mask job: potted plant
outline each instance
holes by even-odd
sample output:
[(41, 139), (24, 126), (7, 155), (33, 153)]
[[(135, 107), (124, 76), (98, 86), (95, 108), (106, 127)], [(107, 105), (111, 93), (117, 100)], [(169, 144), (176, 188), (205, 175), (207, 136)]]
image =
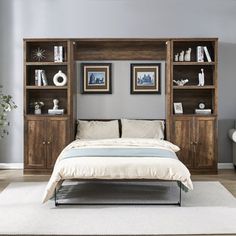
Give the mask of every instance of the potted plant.
[(9, 134), (7, 128), (10, 124), (10, 123), (7, 119), (7, 117), (8, 113), (17, 107), (15, 103), (12, 98), (12, 96), (4, 94), (2, 91), (2, 87), (3, 88), (0, 84), (0, 138), (3, 138), (4, 136)]

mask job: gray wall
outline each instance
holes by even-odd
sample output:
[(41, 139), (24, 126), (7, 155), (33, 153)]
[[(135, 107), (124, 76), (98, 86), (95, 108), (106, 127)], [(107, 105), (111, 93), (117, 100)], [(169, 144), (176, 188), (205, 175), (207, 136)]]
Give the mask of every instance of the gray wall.
[[(83, 94), (78, 93), (78, 99), (77, 103), (78, 111), (77, 117), (83, 119), (94, 119), (127, 118), (134, 118), (153, 119), (157, 118), (164, 119), (165, 117), (165, 62), (161, 62), (161, 95), (130, 95), (130, 63), (140, 63), (145, 62), (143, 61), (108, 61), (112, 63), (112, 94), (107, 95)], [(81, 77), (81, 71), (80, 64), (78, 61), (77, 66), (77, 78), (79, 82)], [(145, 61), (146, 62), (157, 63), (161, 61)], [(81, 91), (80, 88), (81, 83), (78, 83), (78, 91)]]
[(12, 112), (10, 116), (11, 123), (10, 136), (0, 141), (0, 162), (22, 162), (23, 158), (23, 64), (23, 57), (22, 38), (27, 37), (219, 37), (220, 42), (219, 49), (219, 132), (220, 136), (219, 143), (220, 162), (231, 162), (231, 145), (226, 135), (228, 128), (233, 127), (233, 120), (236, 116), (236, 109), (235, 105), (236, 97), (235, 89), (236, 85), (235, 73), (236, 59), (236, 31), (235, 27), (236, 17), (236, 0), (230, 0), (136, 0), (34, 0), (0, 0), (0, 83), (4, 85), (5, 91), (13, 96), (18, 105), (17, 111)]

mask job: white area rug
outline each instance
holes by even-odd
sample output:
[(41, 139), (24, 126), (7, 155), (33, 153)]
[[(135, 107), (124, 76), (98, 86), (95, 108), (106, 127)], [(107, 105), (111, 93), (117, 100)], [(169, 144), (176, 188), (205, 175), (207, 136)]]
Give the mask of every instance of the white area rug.
[[(194, 191), (187, 193), (183, 193), (183, 207), (173, 206), (61, 206), (58, 208), (54, 208), (54, 202), (50, 201), (43, 205), (40, 203), (46, 182), (26, 182), (24, 183), (11, 183), (0, 195), (0, 234), (53, 234), (58, 235), (63, 234), (70, 235), (115, 235), (124, 234), (128, 235), (189, 234), (209, 234), (236, 233), (236, 199), (218, 182), (194, 182)], [(101, 200), (104, 195), (108, 200), (111, 196), (108, 190), (114, 194), (119, 194), (112, 201), (118, 200), (124, 194), (122, 201), (132, 201), (130, 196), (139, 196), (132, 200), (139, 201), (147, 200), (150, 195), (152, 197), (148, 200), (153, 200), (153, 191), (155, 192), (155, 186), (150, 186), (146, 187), (142, 184), (115, 186), (100, 183), (94, 188), (90, 188), (95, 185), (82, 185), (80, 199), (86, 201)], [(163, 186), (159, 192), (162, 197), (164, 192), (171, 194), (172, 190)]]

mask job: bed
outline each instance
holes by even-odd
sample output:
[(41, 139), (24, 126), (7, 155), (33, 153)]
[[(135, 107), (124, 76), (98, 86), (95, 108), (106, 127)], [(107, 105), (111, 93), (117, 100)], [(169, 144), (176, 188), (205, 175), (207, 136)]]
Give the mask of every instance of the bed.
[[(143, 137), (133, 138), (130, 132), (130, 127), (128, 127), (129, 135), (125, 129), (125, 122), (123, 122), (123, 137), (117, 137), (117, 130), (114, 134), (110, 134), (118, 128), (119, 133), (119, 124), (111, 127), (112, 131), (109, 129), (109, 138), (105, 138), (101, 131), (101, 138), (97, 139), (82, 138), (77, 135), (77, 139), (68, 145), (60, 154), (55, 164), (53, 172), (45, 190), (43, 198), (43, 203), (54, 197), (56, 206), (60, 205), (60, 202), (56, 195), (57, 191), (65, 180), (104, 180), (109, 181), (120, 180), (127, 181), (134, 180), (139, 181), (143, 180), (154, 181), (160, 180), (167, 181), (175, 181), (179, 184), (180, 192), (179, 200), (173, 204), (181, 205), (181, 188), (186, 191), (193, 189), (190, 173), (184, 164), (177, 159), (176, 152), (180, 150), (177, 146), (161, 138), (162, 134), (159, 133), (159, 138), (147, 138), (145, 132), (141, 132)], [(93, 129), (90, 135), (86, 130), (87, 136), (97, 133)], [(138, 129), (135, 125), (135, 136), (137, 136)], [(103, 126), (102, 131), (107, 130)], [(149, 127), (152, 133), (154, 129)], [(79, 129), (83, 132), (83, 128)], [(155, 135), (158, 133), (155, 131)]]

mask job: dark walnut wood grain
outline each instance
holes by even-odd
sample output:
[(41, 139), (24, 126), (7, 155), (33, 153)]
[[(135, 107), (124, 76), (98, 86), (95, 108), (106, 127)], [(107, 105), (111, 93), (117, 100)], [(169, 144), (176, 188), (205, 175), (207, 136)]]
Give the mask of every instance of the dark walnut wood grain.
[(43, 118), (39, 118), (35, 119), (27, 119), (26, 122), (26, 133), (27, 137), (26, 142), (26, 147), (25, 164), (25, 168), (45, 168), (46, 166), (46, 139), (45, 134), (46, 126), (45, 119)]
[(216, 127), (216, 117), (194, 117), (190, 116), (188, 117), (180, 116), (173, 119), (171, 139), (172, 142), (179, 146), (181, 150), (177, 154), (179, 158), (193, 173), (198, 171), (208, 173), (217, 171), (216, 146), (216, 137), (215, 133)]
[(192, 139), (193, 141), (192, 122), (192, 118), (186, 117), (178, 117), (174, 119), (172, 129), (172, 133), (171, 138), (173, 142), (174, 143), (180, 147), (180, 151), (177, 154), (180, 160), (189, 168), (193, 168), (193, 164), (194, 164), (193, 160)]
[[(51, 170), (58, 155), (63, 147), (70, 141), (74, 140), (77, 109), (77, 82), (75, 70), (76, 66), (76, 61), (128, 60), (161, 60), (165, 61), (165, 79), (166, 121), (166, 138), (180, 146), (181, 150), (178, 154), (180, 159), (190, 168), (191, 172), (210, 173), (216, 172), (217, 158), (217, 124), (218, 102), (218, 38), (104, 38), (100, 39), (92, 38), (84, 38), (71, 39), (55, 38), (53, 39), (24, 39), (24, 106), (25, 128), (25, 147), (24, 151), (25, 157), (25, 170), (34, 173), (38, 173), (47, 172)], [(207, 46), (213, 62), (196, 62), (196, 47), (200, 45)], [(34, 79), (35, 69), (41, 69), (45, 70), (48, 78), (48, 87), (39, 87), (34, 85)], [(54, 75), (59, 69), (67, 74), (68, 81), (67, 85), (62, 88), (54, 87), (52, 80)], [(59, 106), (65, 110), (64, 116), (58, 117), (48, 116), (47, 110), (53, 106), (52, 100), (57, 97), (60, 101)], [(186, 51), (189, 47), (192, 48), (191, 58), (191, 62), (175, 62), (174, 57), (176, 53), (180, 53), (182, 50)], [(54, 46), (63, 45), (65, 50), (64, 61), (61, 63), (54, 63)], [(204, 102), (207, 108), (212, 109), (212, 114), (204, 117), (193, 113), (198, 106), (199, 102)], [(45, 105), (42, 109), (43, 114), (40, 116), (34, 116), (34, 109), (29, 105), (34, 100), (44, 101)], [(39, 47), (47, 52), (47, 57), (40, 62), (35, 61), (32, 52)], [(173, 109), (173, 102), (183, 102), (184, 115), (175, 115)], [(205, 83), (206, 87), (198, 87), (198, 74), (203, 67), (205, 74)], [(173, 80), (190, 79), (186, 87), (179, 88), (173, 85)], [(46, 145), (43, 146), (41, 142), (45, 139)]]
[(215, 151), (215, 128), (216, 130), (215, 118), (199, 117), (200, 118), (195, 118), (195, 139), (196, 144), (195, 161), (195, 168), (215, 168), (216, 166)]
[(124, 40), (120, 39), (113, 40), (109, 39), (99, 40), (93, 39), (95, 40), (77, 40), (76, 42), (75, 59), (78, 60), (166, 60), (166, 40), (150, 39), (149, 40), (145, 39), (136, 40), (128, 39)]
[[(180, 146), (181, 150), (178, 155), (185, 165), (190, 168), (191, 173), (202, 173), (206, 174), (213, 173), (217, 173), (217, 126), (218, 104), (218, 38), (176, 38), (174, 39), (170, 39), (170, 48), (171, 48), (169, 65), (166, 66), (170, 68), (166, 73), (170, 75), (167, 79), (166, 83), (167, 87), (166, 89), (167, 93), (166, 104), (168, 113), (167, 114), (167, 123), (169, 123), (171, 136), (170, 140)], [(205, 56), (204, 62), (197, 62), (197, 46), (206, 46), (213, 61), (209, 62)], [(175, 61), (175, 54), (185, 51), (189, 48), (192, 49), (190, 62), (185, 62)], [(195, 109), (199, 107), (199, 103), (204, 103), (206, 109), (211, 109), (211, 114), (205, 115), (201, 115), (195, 114)], [(174, 112), (173, 106), (174, 102), (181, 102), (183, 107), (183, 114), (177, 116)], [(204, 69), (205, 78), (205, 82), (204, 86), (198, 86), (198, 74), (202, 69)], [(180, 80), (182, 79), (188, 79), (188, 83), (184, 86), (176, 86), (172, 80)]]
[(27, 119), (26, 123), (26, 133), (27, 137), (26, 142), (25, 165), (25, 169), (38, 169), (51, 170), (53, 167), (57, 158), (64, 147), (70, 142), (68, 128), (69, 130), (69, 121), (67, 117), (32, 117)]
[(67, 136), (68, 126), (68, 120), (69, 119), (65, 118), (52, 117), (47, 119), (47, 168), (53, 168), (54, 165), (56, 160), (60, 153), (63, 149), (69, 142), (68, 135)]
[[(24, 154), (24, 173), (47, 173), (51, 171), (58, 156), (61, 151), (68, 143), (74, 139), (74, 127), (76, 116), (75, 96), (77, 87), (74, 81), (74, 46), (73, 41), (68, 39), (24, 39), (24, 107), (25, 129), (25, 133), (24, 137), (25, 141)], [(35, 86), (35, 70), (40, 69), (45, 70), (48, 82), (48, 86)], [(67, 75), (67, 84), (62, 87), (56, 87), (53, 82), (53, 76), (60, 70)], [(53, 108), (53, 99), (57, 98), (59, 101), (59, 108), (64, 110), (64, 115), (58, 116), (48, 115), (48, 109)], [(63, 46), (64, 50), (64, 57), (63, 62), (58, 63), (54, 61), (54, 46)], [(41, 110), (43, 114), (39, 115), (34, 115), (34, 106), (31, 105), (36, 101), (42, 101), (44, 105)], [(40, 61), (36, 61), (33, 52), (38, 48), (45, 50), (45, 58)]]

